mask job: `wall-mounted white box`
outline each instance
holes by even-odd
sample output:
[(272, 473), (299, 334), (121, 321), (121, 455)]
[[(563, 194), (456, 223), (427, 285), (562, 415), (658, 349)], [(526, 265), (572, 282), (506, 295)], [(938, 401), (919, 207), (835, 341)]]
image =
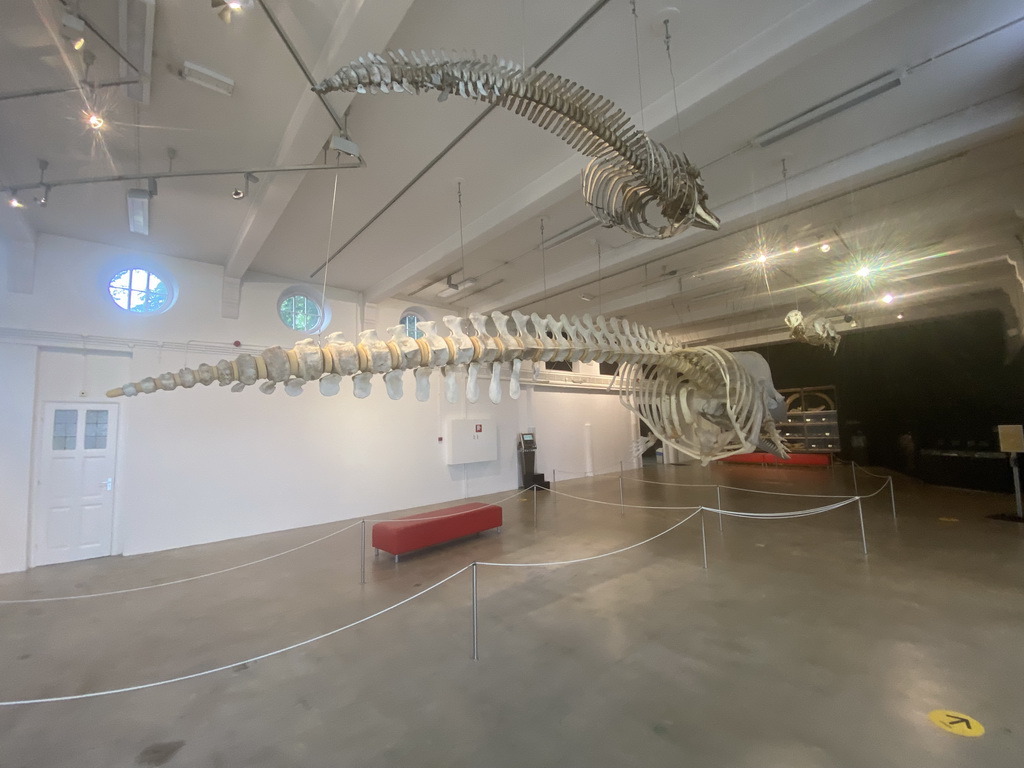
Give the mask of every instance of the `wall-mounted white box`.
[(497, 429), (492, 419), (453, 419), (448, 422), (447, 455), (447, 464), (451, 465), (491, 461), (496, 461), (498, 457)]

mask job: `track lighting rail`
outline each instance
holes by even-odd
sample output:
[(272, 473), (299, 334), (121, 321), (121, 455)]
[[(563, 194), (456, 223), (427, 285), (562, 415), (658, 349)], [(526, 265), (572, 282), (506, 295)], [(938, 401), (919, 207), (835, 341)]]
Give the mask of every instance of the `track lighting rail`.
[[(88, 178), (47, 181), (46, 187), (62, 187), (101, 183), (158, 179), (212, 176), (227, 176), (234, 175), (243, 177), (247, 174), (264, 174), (349, 169), (365, 167), (365, 163), (360, 157), (358, 163), (339, 165), (316, 164), (275, 167), (261, 167), (241, 169), (223, 169), (188, 171), (173, 171), (132, 174), (123, 174)], [(42, 184), (38, 182), (3, 187), (6, 192), (13, 195), (26, 190), (41, 188)]]

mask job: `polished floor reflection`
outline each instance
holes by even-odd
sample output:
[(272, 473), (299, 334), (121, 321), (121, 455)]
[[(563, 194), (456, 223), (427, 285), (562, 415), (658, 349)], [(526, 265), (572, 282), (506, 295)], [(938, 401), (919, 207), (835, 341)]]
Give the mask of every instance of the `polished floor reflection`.
[[(1021, 752), (1024, 526), (988, 520), (987, 514), (1013, 511), (1013, 497), (933, 487), (896, 477), (896, 522), (884, 478), (857, 474), (859, 493), (882, 492), (862, 502), (869, 555), (863, 555), (857, 505), (798, 519), (724, 519), (705, 513), (708, 570), (704, 570), (700, 516), (638, 548), (572, 565), (522, 568), (478, 567), (480, 661), (471, 660), (471, 585), (468, 571), (394, 611), (318, 642), (250, 664), (237, 663), (329, 631), (408, 597), (474, 561), (529, 563), (588, 558), (653, 537), (690, 513), (686, 510), (636, 508), (717, 505), (716, 484), (784, 493), (850, 494), (854, 487), (850, 466), (831, 469), (653, 467), (623, 476), (613, 475), (574, 479), (560, 471), (553, 496), (526, 490), (504, 501), (505, 529), (402, 558), (367, 557), (367, 583), (360, 586), (359, 527), (267, 562), (174, 586), (91, 599), (0, 605), (0, 700), (53, 697), (125, 687), (231, 665), (226, 671), (156, 688), (92, 699), (0, 708), (0, 765), (99, 767), (141, 765), (196, 766), (722, 766), (745, 767), (1018, 766)], [(26, 599), (137, 587), (222, 569), (289, 549), (343, 527), (334, 524), (150, 555), (86, 561), (0, 577), (0, 599)], [(764, 513), (789, 512), (835, 501), (723, 489), (720, 502), (725, 509)], [(927, 714), (943, 708), (972, 715), (987, 729), (982, 738), (962, 738), (935, 727)]]

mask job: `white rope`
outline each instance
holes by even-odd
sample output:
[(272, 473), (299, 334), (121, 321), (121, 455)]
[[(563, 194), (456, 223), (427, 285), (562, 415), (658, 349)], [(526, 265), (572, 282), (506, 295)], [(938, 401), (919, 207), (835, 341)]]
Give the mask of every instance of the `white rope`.
[(0, 706), (11, 706), (72, 701), (148, 689), (205, 676), (262, 660), (308, 645), (359, 625), (393, 610), (431, 591), (464, 572), (472, 566), (467, 565), (443, 579), (416, 593), (375, 613), (316, 636), (279, 649), (229, 664), (182, 676), (138, 685), (74, 695), (12, 701), (0, 701)]
[(790, 519), (811, 516), (828, 512), (857, 501), (861, 497), (853, 497), (836, 503), (812, 509), (787, 512), (770, 513), (748, 512), (715, 509), (711, 507), (703, 507), (708, 511), (727, 516), (751, 519)]
[(580, 501), (595, 504), (618, 507), (627, 506), (632, 509), (666, 510), (673, 511), (700, 509), (699, 507), (691, 505), (687, 506), (652, 506), (629, 504), (624, 505), (617, 502), (604, 501), (576, 496), (555, 490), (541, 488), (541, 490), (545, 490), (550, 493)]
[(700, 512), (702, 508), (698, 508), (692, 514), (663, 531), (645, 540), (613, 551), (588, 557), (562, 561), (528, 563), (488, 562), (477, 562), (477, 565), (500, 567), (534, 567), (557, 566), (587, 562), (622, 553), (646, 544), (672, 531), (690, 520)]
[(0, 604), (15, 604), (51, 602), (92, 598), (137, 592), (189, 582), (237, 570), (282, 556), (316, 544), (359, 525), (363, 521), (358, 521), (352, 524), (317, 539), (278, 553), (242, 564), (211, 572), (161, 583), (104, 592), (26, 599), (8, 599), (0, 600)]
[[(101, 597), (145, 591), (189, 582), (226, 573), (271, 560), (321, 542), (360, 525), (365, 520), (362, 519), (317, 539), (275, 554), (220, 570), (160, 583), (103, 592), (38, 598), (16, 599), (0, 599), (0, 605), (23, 604), (53, 602)], [(499, 504), (519, 495), (524, 491), (519, 491), (492, 502), (479, 502), (476, 509)], [(436, 515), (429, 519), (433, 520), (459, 516), (464, 512), (474, 510), (466, 510), (450, 515)], [(402, 521), (403, 517), (377, 519), (372, 522)]]

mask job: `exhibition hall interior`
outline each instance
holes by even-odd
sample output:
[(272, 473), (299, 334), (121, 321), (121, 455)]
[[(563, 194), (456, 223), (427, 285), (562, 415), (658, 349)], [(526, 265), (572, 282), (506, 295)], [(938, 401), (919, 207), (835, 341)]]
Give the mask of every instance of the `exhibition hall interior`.
[(4, 0), (0, 9), (0, 370), (0, 766), (18, 766), (731, 766), (748, 768), (1020, 765), (1024, 524), (1018, 464), (1024, 436), (1024, 8), (1010, 0), (77, 0)]

